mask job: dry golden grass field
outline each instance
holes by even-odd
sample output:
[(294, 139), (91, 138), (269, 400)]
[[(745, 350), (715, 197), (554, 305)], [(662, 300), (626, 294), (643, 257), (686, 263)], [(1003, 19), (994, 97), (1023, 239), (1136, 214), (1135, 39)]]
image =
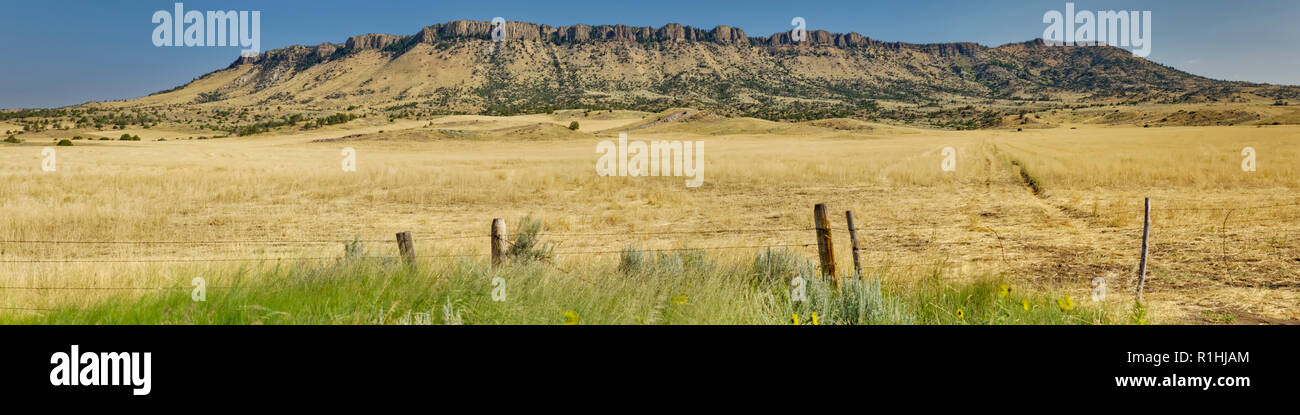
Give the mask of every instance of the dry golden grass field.
[[(864, 268), (889, 270), (889, 278), (906, 279), (937, 263), (954, 279), (999, 273), (1027, 289), (1064, 293), (1087, 302), (1092, 278), (1105, 277), (1113, 303), (1131, 304), (1140, 247), (1143, 197), (1152, 198), (1153, 220), (1146, 296), (1152, 321), (1167, 323), (1291, 323), (1300, 319), (1300, 126), (1161, 127), (1106, 126), (1062, 120), (1053, 128), (943, 132), (835, 119), (800, 124), (706, 117), (689, 123), (651, 123), (654, 113), (618, 112), (583, 116), (564, 113), (513, 117), (449, 116), (428, 121), (358, 122), (307, 132), (189, 141), (196, 133), (160, 128), (104, 132), (100, 135), (140, 134), (144, 141), (78, 141), (74, 147), (57, 147), (37, 135), (0, 149), (0, 241), (5, 285), (104, 287), (188, 283), (168, 280), (169, 271), (215, 265), (166, 261), (191, 258), (247, 259), (339, 256), (343, 241), (358, 237), (386, 250), (395, 232), (412, 230), (420, 255), (487, 254), (490, 219), (505, 218), (512, 225), (525, 214), (543, 218), (560, 255), (558, 264), (617, 260), (620, 248), (735, 247), (814, 244), (812, 206), (824, 202), (831, 208), (839, 269), (853, 268), (843, 211), (855, 211)], [(598, 177), (595, 144), (622, 130), (634, 140), (695, 140), (704, 142), (704, 185), (687, 189), (681, 177)], [(0, 290), (1, 313), (89, 302), (123, 292)], [(57, 149), (57, 172), (41, 171), (44, 146)], [(150, 244), (21, 243), (13, 241), (161, 241)], [(342, 171), (342, 148), (357, 150), (357, 172)], [(1257, 151), (1257, 171), (1242, 172), (1244, 147)], [(944, 147), (957, 149), (955, 172), (941, 170)], [(158, 262), (98, 262), (117, 258)], [(752, 255), (755, 249), (736, 248), (735, 255)], [(581, 131), (563, 128), (581, 118)], [(815, 246), (798, 251), (815, 258)], [(208, 245), (205, 241), (249, 241)]]

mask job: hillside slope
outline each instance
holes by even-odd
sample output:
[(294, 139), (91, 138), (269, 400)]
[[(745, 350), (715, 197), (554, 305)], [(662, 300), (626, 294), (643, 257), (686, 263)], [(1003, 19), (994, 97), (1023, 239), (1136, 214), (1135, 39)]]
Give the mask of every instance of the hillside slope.
[(430, 26), (411, 36), (372, 34), (352, 37), (342, 44), (288, 47), (237, 60), (230, 67), (204, 76), (183, 87), (124, 103), (130, 105), (214, 104), (221, 106), (272, 106), (323, 110), (362, 107), (391, 112), (517, 114), (568, 108), (608, 108), (659, 112), (674, 107), (708, 108), (722, 114), (778, 120), (804, 120), (841, 117), (911, 120), (920, 117), (993, 120), (995, 115), (945, 106), (976, 104), (1022, 105), (1027, 102), (1134, 103), (1171, 103), (1289, 99), (1300, 97), (1300, 88), (1210, 80), (1161, 65), (1112, 47), (1048, 47), (1039, 40), (990, 48), (973, 43), (915, 44), (877, 41), (856, 33), (838, 34), (812, 30), (807, 41), (794, 44), (786, 32), (763, 38), (747, 37), (742, 30), (721, 25), (708, 31), (672, 23), (658, 29), (617, 25), (556, 27), (518, 22), (507, 23), (505, 42), (493, 43), (489, 22), (459, 21)]

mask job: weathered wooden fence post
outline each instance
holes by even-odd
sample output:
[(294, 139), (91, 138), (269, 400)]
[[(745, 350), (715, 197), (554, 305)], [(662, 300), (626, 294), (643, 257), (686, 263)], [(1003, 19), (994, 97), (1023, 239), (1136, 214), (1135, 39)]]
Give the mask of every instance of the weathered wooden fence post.
[(833, 249), (833, 243), (826, 204), (816, 204), (814, 210), (814, 216), (816, 232), (820, 261), (823, 275), (830, 276), (835, 286), (839, 287), (839, 282), (836, 273)]
[(1137, 298), (1140, 303), (1143, 299), (1143, 289), (1145, 280), (1149, 241), (1149, 233), (1151, 222), (1151, 206), (1149, 198), (1145, 198), (1144, 205), (1144, 224), (1142, 236), (1141, 254), (1138, 271), (1138, 280), (1136, 292)]
[(409, 266), (416, 266), (416, 260), (411, 233), (408, 231), (398, 233), (396, 237), (400, 254), (403, 258), (404, 262)]
[(505, 235), (506, 231), (506, 225), (504, 219), (500, 218), (496, 218), (492, 220), (491, 229), (491, 251), (492, 265), (499, 268), (504, 262), (504, 258), (507, 251)]
[(854, 264), (855, 274), (858, 279), (862, 278), (862, 270), (860, 260), (858, 240), (852, 212), (851, 210), (845, 212), (846, 217), (846, 221), (849, 231), (851, 243), (852, 253)]

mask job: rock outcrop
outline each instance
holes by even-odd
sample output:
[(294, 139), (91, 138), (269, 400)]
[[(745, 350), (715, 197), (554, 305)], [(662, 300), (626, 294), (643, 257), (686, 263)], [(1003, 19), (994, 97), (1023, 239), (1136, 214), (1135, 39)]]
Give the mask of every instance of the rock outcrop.
[[(655, 42), (710, 42), (728, 45), (754, 45), (780, 48), (805, 45), (851, 48), (878, 46), (893, 50), (909, 49), (941, 56), (971, 55), (987, 48), (973, 43), (915, 44), (876, 41), (858, 33), (837, 34), (821, 30), (808, 31), (806, 41), (795, 42), (791, 32), (780, 32), (764, 38), (751, 38), (741, 29), (723, 25), (706, 30), (671, 22), (659, 28), (618, 25), (602, 25), (594, 26), (582, 24), (557, 27), (532, 23), (507, 21), (501, 33), (505, 40), (547, 41), (557, 44), (570, 44), (597, 41)], [(410, 36), (402, 36), (387, 34), (368, 34), (349, 38), (344, 46), (325, 43), (310, 51), (318, 58), (327, 58), (341, 49), (349, 53), (367, 50), (380, 50), (402, 42), (432, 43), (462, 39), (492, 39), (494, 24), (484, 21), (460, 20), (425, 27), (420, 32)], [(260, 56), (239, 58), (232, 66), (263, 62), (276, 51), (269, 51)], [(301, 53), (296, 49), (290, 53)]]
[(349, 51), (354, 51), (376, 49), (381, 49), (401, 41), (404, 37), (388, 34), (368, 34), (364, 35), (351, 37), (347, 40), (346, 47)]
[[(916, 44), (875, 40), (858, 33), (837, 34), (821, 30), (808, 30), (806, 39), (796, 42), (790, 31), (754, 38), (737, 28), (720, 25), (708, 30), (675, 23), (658, 27), (618, 25), (576, 25), (556, 27), (524, 22), (506, 22), (499, 32), (507, 43), (490, 49), (494, 25), (484, 21), (461, 20), (428, 26), (409, 36), (374, 34), (352, 37), (345, 43), (287, 47), (236, 60), (240, 76), (218, 90), (223, 98), (330, 106), (374, 105), (399, 106), (415, 102), (444, 111), (479, 111), (509, 113), (597, 106), (659, 110), (674, 107), (713, 108), (747, 116), (778, 118), (852, 115), (902, 119), (932, 116), (876, 106), (877, 100), (927, 104), (954, 95), (979, 99), (1048, 100), (1063, 94), (1080, 95), (1095, 101), (1184, 102), (1193, 100), (1230, 99), (1233, 93), (1254, 87), (1215, 81), (1165, 67), (1112, 47), (1067, 48), (1047, 46), (1035, 41), (989, 47), (973, 43)], [(1250, 92), (1275, 99), (1292, 99), (1300, 88), (1263, 88)], [(955, 117), (968, 122), (984, 115), (962, 113)], [(346, 72), (349, 79), (366, 78), (361, 85), (339, 78)], [(493, 59), (480, 59), (487, 52)]]

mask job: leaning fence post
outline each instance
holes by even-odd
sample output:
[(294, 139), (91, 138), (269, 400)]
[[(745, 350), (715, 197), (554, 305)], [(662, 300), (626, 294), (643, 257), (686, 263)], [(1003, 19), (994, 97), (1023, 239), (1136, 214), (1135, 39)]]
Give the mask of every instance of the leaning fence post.
[(823, 275), (830, 276), (834, 284), (838, 287), (839, 283), (835, 268), (835, 263), (833, 251), (833, 245), (829, 220), (827, 213), (827, 206), (824, 204), (816, 204), (814, 210), (814, 217), (820, 261)]
[(506, 229), (506, 225), (504, 219), (500, 218), (496, 218), (492, 220), (491, 229), (491, 250), (492, 266), (499, 267), (504, 261), (504, 257), (507, 250), (505, 237)]
[(845, 212), (847, 225), (849, 230), (855, 273), (858, 278), (862, 278), (862, 270), (860, 260), (858, 240), (854, 223), (853, 214), (851, 210)]
[(400, 254), (403, 258), (405, 263), (409, 266), (413, 266), (416, 264), (416, 260), (411, 233), (409, 231), (397, 233), (396, 237)]
[(1138, 271), (1138, 280), (1136, 292), (1137, 298), (1140, 303), (1143, 299), (1143, 289), (1145, 280), (1148, 251), (1149, 231), (1151, 223), (1151, 207), (1149, 198), (1145, 198), (1144, 205), (1144, 224), (1142, 236), (1141, 254)]

